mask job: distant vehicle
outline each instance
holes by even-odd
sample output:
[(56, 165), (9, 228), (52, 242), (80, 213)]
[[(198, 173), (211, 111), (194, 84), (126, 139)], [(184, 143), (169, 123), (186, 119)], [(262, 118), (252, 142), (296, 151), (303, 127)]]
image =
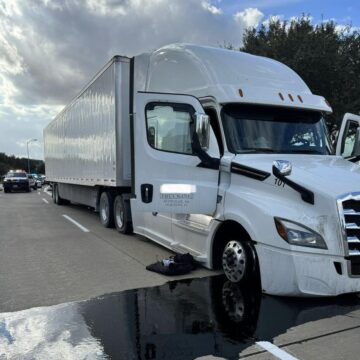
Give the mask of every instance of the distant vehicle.
[(34, 179), (31, 180), (28, 176), (26, 172), (22, 171), (10, 171), (9, 173), (5, 175), (4, 182), (3, 181), (4, 192), (7, 193), (11, 192), (13, 190), (22, 190), (28, 192), (30, 192), (35, 183)]
[(46, 176), (42, 174), (38, 175), (40, 176), (42, 183), (43, 186), (46, 182)]
[(31, 174), (33, 177), (35, 181), (36, 187), (37, 188), (41, 188), (43, 183), (42, 184), (42, 179), (40, 175), (38, 174)]
[(27, 175), (29, 180), (30, 186), (31, 188), (35, 190), (37, 189), (37, 185), (36, 180), (33, 174), (29, 174)]

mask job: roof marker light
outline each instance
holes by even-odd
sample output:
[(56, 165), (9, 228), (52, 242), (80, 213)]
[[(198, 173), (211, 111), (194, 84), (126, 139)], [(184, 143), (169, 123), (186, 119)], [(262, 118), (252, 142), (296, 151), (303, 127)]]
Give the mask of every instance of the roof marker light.
[(284, 97), (281, 92), (279, 92), (279, 96), (282, 101), (284, 101)]
[(297, 96), (301, 103), (303, 103), (303, 100), (301, 96), (299, 95), (297, 95)]
[(294, 100), (291, 94), (288, 94), (289, 99), (293, 102)]
[(240, 90), (238, 91), (241, 98), (242, 97), (244, 96), (242, 89), (238, 89)]

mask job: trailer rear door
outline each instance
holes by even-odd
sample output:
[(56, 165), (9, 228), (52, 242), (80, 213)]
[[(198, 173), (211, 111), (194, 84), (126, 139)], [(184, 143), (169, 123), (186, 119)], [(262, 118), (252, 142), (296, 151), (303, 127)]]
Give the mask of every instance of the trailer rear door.
[(134, 169), (135, 180), (136, 210), (149, 212), (188, 213), (207, 214), (212, 215), (215, 211), (217, 202), (219, 170), (211, 169), (200, 165), (201, 161), (193, 152), (191, 142), (194, 129), (193, 123), (195, 113), (205, 113), (198, 99), (192, 96), (154, 93), (137, 93), (136, 98), (136, 113), (134, 117), (134, 156), (135, 162)]

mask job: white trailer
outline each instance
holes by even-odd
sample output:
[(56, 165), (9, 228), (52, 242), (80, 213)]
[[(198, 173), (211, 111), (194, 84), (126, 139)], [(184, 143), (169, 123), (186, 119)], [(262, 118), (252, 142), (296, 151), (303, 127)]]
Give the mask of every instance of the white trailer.
[(178, 252), (189, 252), (207, 268), (222, 268), (229, 279), (237, 283), (259, 275), (263, 291), (274, 295), (309, 296), (328, 296), (360, 291), (360, 166), (343, 159), (341, 155), (355, 161), (360, 153), (359, 140), (359, 118), (350, 114), (345, 117), (336, 155), (331, 147), (323, 116), (333, 110), (323, 97), (314, 95), (296, 73), (277, 61), (236, 51), (185, 44), (174, 44), (130, 59), (116, 56), (66, 108), (48, 126), (44, 131), (46, 175), (53, 184), (54, 203), (79, 202), (95, 208), (104, 226), (115, 226), (122, 233), (135, 232)]

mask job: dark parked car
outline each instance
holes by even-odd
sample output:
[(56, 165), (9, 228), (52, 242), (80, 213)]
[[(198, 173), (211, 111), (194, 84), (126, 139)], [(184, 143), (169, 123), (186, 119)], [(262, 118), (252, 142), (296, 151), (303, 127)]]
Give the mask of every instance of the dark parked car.
[(13, 190), (22, 190), (28, 192), (30, 192), (32, 187), (36, 186), (34, 178), (29, 178), (26, 172), (20, 171), (11, 171), (5, 176), (3, 184), (5, 194), (6, 193), (10, 192)]

